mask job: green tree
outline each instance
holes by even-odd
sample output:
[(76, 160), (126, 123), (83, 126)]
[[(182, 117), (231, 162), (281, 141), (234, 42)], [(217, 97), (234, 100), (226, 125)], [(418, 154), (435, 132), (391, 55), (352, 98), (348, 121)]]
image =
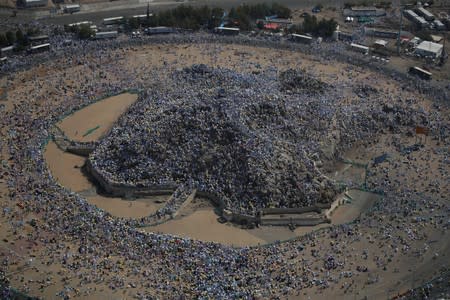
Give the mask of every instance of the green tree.
[(335, 30), (337, 26), (337, 22), (333, 19), (325, 20), (327, 19), (323, 19), (317, 24), (317, 28), (314, 33), (317, 35), (324, 37), (328, 37), (332, 36), (332, 35)]
[(31, 27), (27, 29), (26, 34), (28, 36), (38, 35), (40, 32), (41, 31), (37, 28), (31, 28)]
[(7, 39), (5, 35), (6, 34), (0, 34), (0, 46), (4, 47), (8, 45), (9, 44)]
[(18, 29), (16, 32), (16, 38), (19, 43), (23, 41), (25, 38), (23, 32), (22, 33), (21, 29)]
[(238, 15), (236, 9), (233, 7), (232, 7), (229, 12), (228, 15), (229, 18), (232, 19), (237, 19)]
[(279, 16), (277, 17), (284, 18), (290, 18), (291, 16), (291, 11), (289, 8), (277, 3), (273, 3), (271, 9), (272, 14), (275, 14)]
[(248, 6), (244, 5), (239, 6), (236, 11), (237, 15), (237, 19), (236, 19), (239, 24), (239, 28), (243, 30), (247, 30), (251, 29), (251, 24), (250, 19), (248, 13)]
[(78, 37), (81, 39), (87, 39), (93, 36), (94, 35), (94, 31), (92, 30), (88, 24), (83, 24), (78, 27)]
[(13, 32), (9, 31), (7, 32), (6, 33), (6, 38), (8, 42), (8, 44), (13, 45), (16, 40), (16, 38)]
[(208, 28), (211, 29), (216, 27), (220, 25), (222, 18), (224, 14), (224, 10), (221, 8), (213, 8), (211, 11), (211, 15), (208, 22)]
[(302, 31), (305, 33), (315, 33), (317, 28), (317, 19), (315, 16), (307, 15), (304, 19), (302, 26)]
[(131, 29), (135, 29), (139, 28), (139, 20), (136, 18), (131, 18), (128, 20), (128, 24), (130, 28)]
[(259, 22), (255, 25), (257, 25), (257, 28), (261, 30), (264, 29), (264, 22)]
[(21, 30), (22, 29), (18, 29), (16, 32), (16, 38), (17, 42), (19, 45), (23, 45), (24, 46), (28, 44), (28, 41)]

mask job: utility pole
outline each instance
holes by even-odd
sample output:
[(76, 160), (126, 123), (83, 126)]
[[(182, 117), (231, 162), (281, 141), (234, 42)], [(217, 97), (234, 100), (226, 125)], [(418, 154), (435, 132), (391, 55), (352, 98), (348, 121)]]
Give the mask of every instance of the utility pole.
[(147, 23), (149, 21), (150, 15), (149, 3), (148, 1), (147, 6), (146, 16), (147, 18)]
[(400, 40), (402, 28), (403, 22), (403, 13), (404, 7), (400, 0), (400, 15), (401, 13), (400, 20), (400, 26), (397, 39), (397, 55), (400, 56)]
[(442, 66), (444, 65), (445, 61), (446, 52), (445, 48), (446, 44), (447, 34), (448, 33), (444, 32), (443, 46), (443, 50), (442, 52), (440, 61)]

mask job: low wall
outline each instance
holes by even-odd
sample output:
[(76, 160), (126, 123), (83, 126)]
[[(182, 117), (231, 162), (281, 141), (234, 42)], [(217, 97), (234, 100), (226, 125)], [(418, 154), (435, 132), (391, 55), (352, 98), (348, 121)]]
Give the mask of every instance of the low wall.
[[(173, 194), (177, 186), (164, 185), (156, 186), (139, 186), (120, 184), (113, 184), (108, 181), (93, 167), (89, 159), (85, 162), (85, 169), (87, 173), (95, 179), (98, 183), (108, 194), (119, 197), (127, 197), (149, 195), (160, 195)], [(313, 226), (324, 223), (331, 223), (326, 217), (314, 218), (266, 218), (262, 219), (260, 214), (254, 215), (250, 215), (233, 212), (230, 213), (228, 220), (234, 223), (244, 225), (255, 224), (279, 226), (286, 226), (290, 225), (303, 226)], [(330, 204), (317, 204), (319, 205), (297, 208), (268, 208), (262, 210), (262, 214), (268, 215), (273, 214), (299, 214), (309, 212), (314, 212), (321, 213), (323, 209), (330, 208)], [(203, 197), (208, 199), (214, 203), (219, 209), (222, 215), (226, 207), (224, 201), (214, 194), (204, 191), (197, 191), (195, 195), (199, 197)]]
[(231, 221), (235, 223), (243, 225), (247, 225), (252, 223), (259, 224), (261, 220), (260, 220), (259, 216), (255, 216), (249, 215), (244, 214), (232, 213), (232, 217)]
[(209, 192), (203, 191), (197, 191), (196, 195), (199, 197), (205, 198), (210, 200), (211, 201), (222, 211), (226, 208), (223, 200), (217, 196)]
[(302, 226), (314, 226), (325, 223), (331, 223), (331, 221), (324, 217), (320, 217), (322, 218), (282, 218), (284, 219), (276, 218), (265, 218), (261, 219), (260, 223), (261, 225), (280, 226), (287, 226), (291, 225)]
[(86, 162), (84, 167), (86, 172), (105, 190), (105, 192), (113, 196), (122, 197), (142, 196), (151, 195), (164, 195), (171, 194), (175, 191), (176, 187), (175, 185), (165, 185), (143, 186), (138, 186), (122, 184), (115, 184), (111, 183), (102, 176), (92, 165), (89, 159)]
[(94, 151), (95, 147), (73, 146), (68, 146), (66, 149), (67, 152), (77, 155), (85, 157), (87, 157)]
[(323, 209), (317, 206), (306, 206), (308, 207), (290, 208), (268, 208), (262, 209), (262, 214), (265, 215), (272, 215), (277, 214), (275, 215), (290, 214), (300, 214), (310, 212), (315, 212), (320, 213)]

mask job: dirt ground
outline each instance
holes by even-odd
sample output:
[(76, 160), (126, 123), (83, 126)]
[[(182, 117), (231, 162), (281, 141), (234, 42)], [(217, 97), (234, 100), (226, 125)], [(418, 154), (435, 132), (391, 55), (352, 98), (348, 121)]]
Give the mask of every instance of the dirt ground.
[[(222, 224), (217, 221), (218, 217), (214, 212), (214, 208), (206, 199), (198, 199), (180, 212), (180, 217), (159, 225), (145, 228), (145, 231), (171, 234), (206, 241), (216, 242), (238, 247), (260, 245), (277, 241), (290, 239), (327, 226), (323, 225), (299, 227), (293, 231), (285, 227), (278, 227), (266, 226), (251, 230), (228, 224)], [(138, 218), (147, 216), (163, 206), (168, 197), (156, 196), (129, 200), (104, 196), (98, 194), (95, 187), (82, 172), (81, 168), (86, 158), (64, 152), (58, 148), (54, 142), (50, 142), (46, 148), (44, 155), (50, 170), (55, 179), (62, 185), (85, 196), (89, 202), (117, 217), (132, 218)], [(131, 94), (122, 94), (117, 96), (109, 97), (77, 111), (58, 124), (69, 138), (79, 141), (94, 141), (101, 137), (114, 123), (117, 118), (137, 99), (137, 95)], [(372, 206), (373, 202), (372, 196), (366, 196), (364, 192), (352, 191), (355, 202), (344, 204), (334, 211), (332, 217), (332, 224), (340, 224), (353, 221), (359, 214)], [(85, 132), (96, 125), (101, 123), (101, 127), (88, 136), (80, 136), (79, 132)]]
[[(389, 153), (389, 160), (371, 168), (373, 180), (367, 183), (376, 187), (388, 181), (402, 188), (436, 196), (438, 207), (419, 202), (413, 212), (432, 218), (425, 222), (402, 218), (401, 211), (388, 215), (375, 217), (369, 208), (375, 196), (362, 195), (357, 191), (350, 191), (353, 201), (338, 208), (333, 214), (334, 224), (342, 224), (360, 216), (357, 222), (358, 234), (340, 242), (328, 232), (319, 230), (313, 233), (314, 243), (307, 244), (302, 255), (292, 257), (292, 263), (303, 260), (311, 261), (312, 272), (320, 272), (324, 262), (316, 260), (311, 253), (313, 249), (336, 254), (353, 273), (352, 277), (345, 277), (325, 290), (315, 286), (293, 292), (292, 296), (301, 299), (346, 299), (353, 298), (384, 299), (424, 282), (438, 274), (440, 267), (448, 265), (449, 234), (435, 219), (437, 213), (445, 210), (450, 192), (448, 181), (448, 167), (437, 150), (441, 147), (436, 140), (429, 138), (421, 149), (408, 155), (401, 154), (396, 148), (397, 141), (406, 146), (414, 143), (414, 138), (387, 134), (371, 145), (362, 147), (358, 145), (344, 158), (360, 162), (369, 162), (378, 155)], [(132, 298), (140, 291), (149, 291), (141, 283), (141, 274), (135, 275), (122, 257), (106, 256), (98, 259), (103, 262), (120, 266), (120, 274), (126, 278), (127, 284), (124, 288), (112, 290), (108, 287), (107, 280), (111, 274), (104, 274), (105, 282), (82, 284), (80, 278), (64, 263), (63, 256), (77, 251), (78, 241), (65, 238), (65, 242), (49, 244), (41, 241), (52, 238), (61, 239), (54, 232), (45, 229), (45, 222), (40, 216), (20, 207), (9, 193), (6, 180), (0, 178), (0, 202), (2, 210), (12, 212), (0, 214), (0, 254), (9, 260), (8, 274), (14, 287), (31, 295), (52, 299), (62, 290), (70, 286), (73, 298), (92, 299), (111, 299)], [(195, 63), (201, 63), (231, 68), (247, 72), (257, 71), (275, 64), (280, 70), (288, 68), (305, 68), (329, 83), (337, 78), (345, 78), (350, 85), (367, 80), (389, 91), (394, 95), (399, 91), (407, 94), (396, 83), (373, 72), (331, 61), (320, 61), (302, 54), (278, 50), (231, 45), (162, 45), (130, 49), (114, 64), (118, 69), (145, 74), (146, 68), (157, 67), (172, 70)], [(154, 228), (146, 228), (147, 231), (162, 232), (199, 239), (216, 241), (234, 245), (253, 245), (291, 238), (312, 231), (301, 226), (293, 232), (285, 228), (261, 228), (246, 230), (218, 223), (212, 208), (203, 203), (193, 202), (195, 211), (190, 207), (180, 214), (180, 218)], [(86, 195), (87, 200), (115, 216), (138, 217), (155, 210), (163, 199), (144, 199), (133, 202), (107, 198), (95, 194), (93, 188), (79, 170), (83, 160), (75, 156), (59, 152), (54, 143), (49, 143), (44, 154), (53, 176), (61, 184), (76, 192)], [(40, 112), (38, 104), (51, 100), (60, 105), (64, 105), (56, 95), (48, 95), (54, 84), (53, 78), (60, 76), (64, 70), (70, 78), (91, 78), (87, 66), (67, 67), (61, 62), (60, 69), (46, 72), (24, 71), (11, 80), (6, 106), (8, 110), (13, 109), (12, 103), (22, 101), (34, 108), (38, 117)], [(103, 108), (97, 108), (97, 112), (78, 116), (78, 121), (72, 120), (72, 125), (64, 129), (71, 137), (78, 138), (97, 125), (102, 126), (85, 138), (101, 137), (101, 129), (106, 131), (111, 125), (102, 118), (115, 119)], [(362, 180), (361, 169), (343, 164), (338, 166), (327, 175), (345, 179)], [(368, 265), (368, 273), (356, 273), (355, 268), (360, 265)], [(111, 70), (106, 68), (107, 80), (114, 81), (117, 77)], [(27, 223), (33, 219), (43, 226), (38, 231)], [(9, 161), (8, 149), (3, 147), (1, 160)], [(433, 103), (424, 97), (422, 104), (424, 108), (430, 107)], [(378, 266), (380, 259), (390, 260), (390, 264)], [(34, 81), (23, 80), (32, 74), (37, 74)], [(80, 274), (89, 274), (89, 270), (80, 268)], [(18, 222), (24, 222), (24, 227), (12, 226)], [(101, 119), (88, 122), (88, 116)], [(7, 128), (0, 128), (1, 133), (6, 136)], [(403, 243), (391, 241), (399, 237)], [(121, 113), (113, 109), (116, 118)], [(370, 223), (362, 222), (370, 216)], [(369, 254), (368, 258), (363, 255), (366, 250)], [(358, 201), (362, 197), (369, 201)], [(42, 86), (36, 91), (37, 83)], [(30, 100), (30, 94), (37, 97)]]
[(137, 94), (124, 93), (119, 95), (107, 98), (97, 102), (67, 117), (56, 125), (65, 133), (68, 138), (75, 141), (86, 142), (98, 140), (101, 137), (108, 132), (114, 122), (113, 120), (117, 120), (119, 116), (125, 112), (129, 106), (137, 100)]

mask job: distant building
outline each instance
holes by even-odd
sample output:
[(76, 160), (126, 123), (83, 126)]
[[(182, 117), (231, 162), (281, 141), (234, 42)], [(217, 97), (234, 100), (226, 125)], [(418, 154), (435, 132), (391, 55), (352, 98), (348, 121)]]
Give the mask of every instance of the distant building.
[(378, 37), (389, 38), (393, 39), (398, 37), (398, 31), (386, 29), (374, 28), (365, 27), (364, 30), (365, 35)]
[(412, 39), (408, 41), (407, 46), (410, 48), (414, 48), (414, 49), (421, 43), (421, 39), (417, 37), (416, 37), (412, 38)]
[(343, 13), (345, 17), (376, 17), (385, 16), (387, 12), (383, 9), (381, 9), (373, 7), (365, 7), (355, 6), (348, 9), (344, 9)]
[(255, 22), (258, 24), (262, 24), (264, 29), (270, 29), (274, 30), (281, 29), (288, 29), (293, 26), (293, 22), (289, 19), (274, 18), (272, 19), (259, 19)]
[(438, 43), (442, 42), (443, 40), (443, 36), (437, 35), (431, 35), (430, 33), (430, 36), (433, 42)]
[(435, 59), (440, 58), (442, 54), (443, 50), (443, 45), (428, 41), (422, 41), (416, 48), (415, 53), (421, 56), (425, 57), (429, 57)]

